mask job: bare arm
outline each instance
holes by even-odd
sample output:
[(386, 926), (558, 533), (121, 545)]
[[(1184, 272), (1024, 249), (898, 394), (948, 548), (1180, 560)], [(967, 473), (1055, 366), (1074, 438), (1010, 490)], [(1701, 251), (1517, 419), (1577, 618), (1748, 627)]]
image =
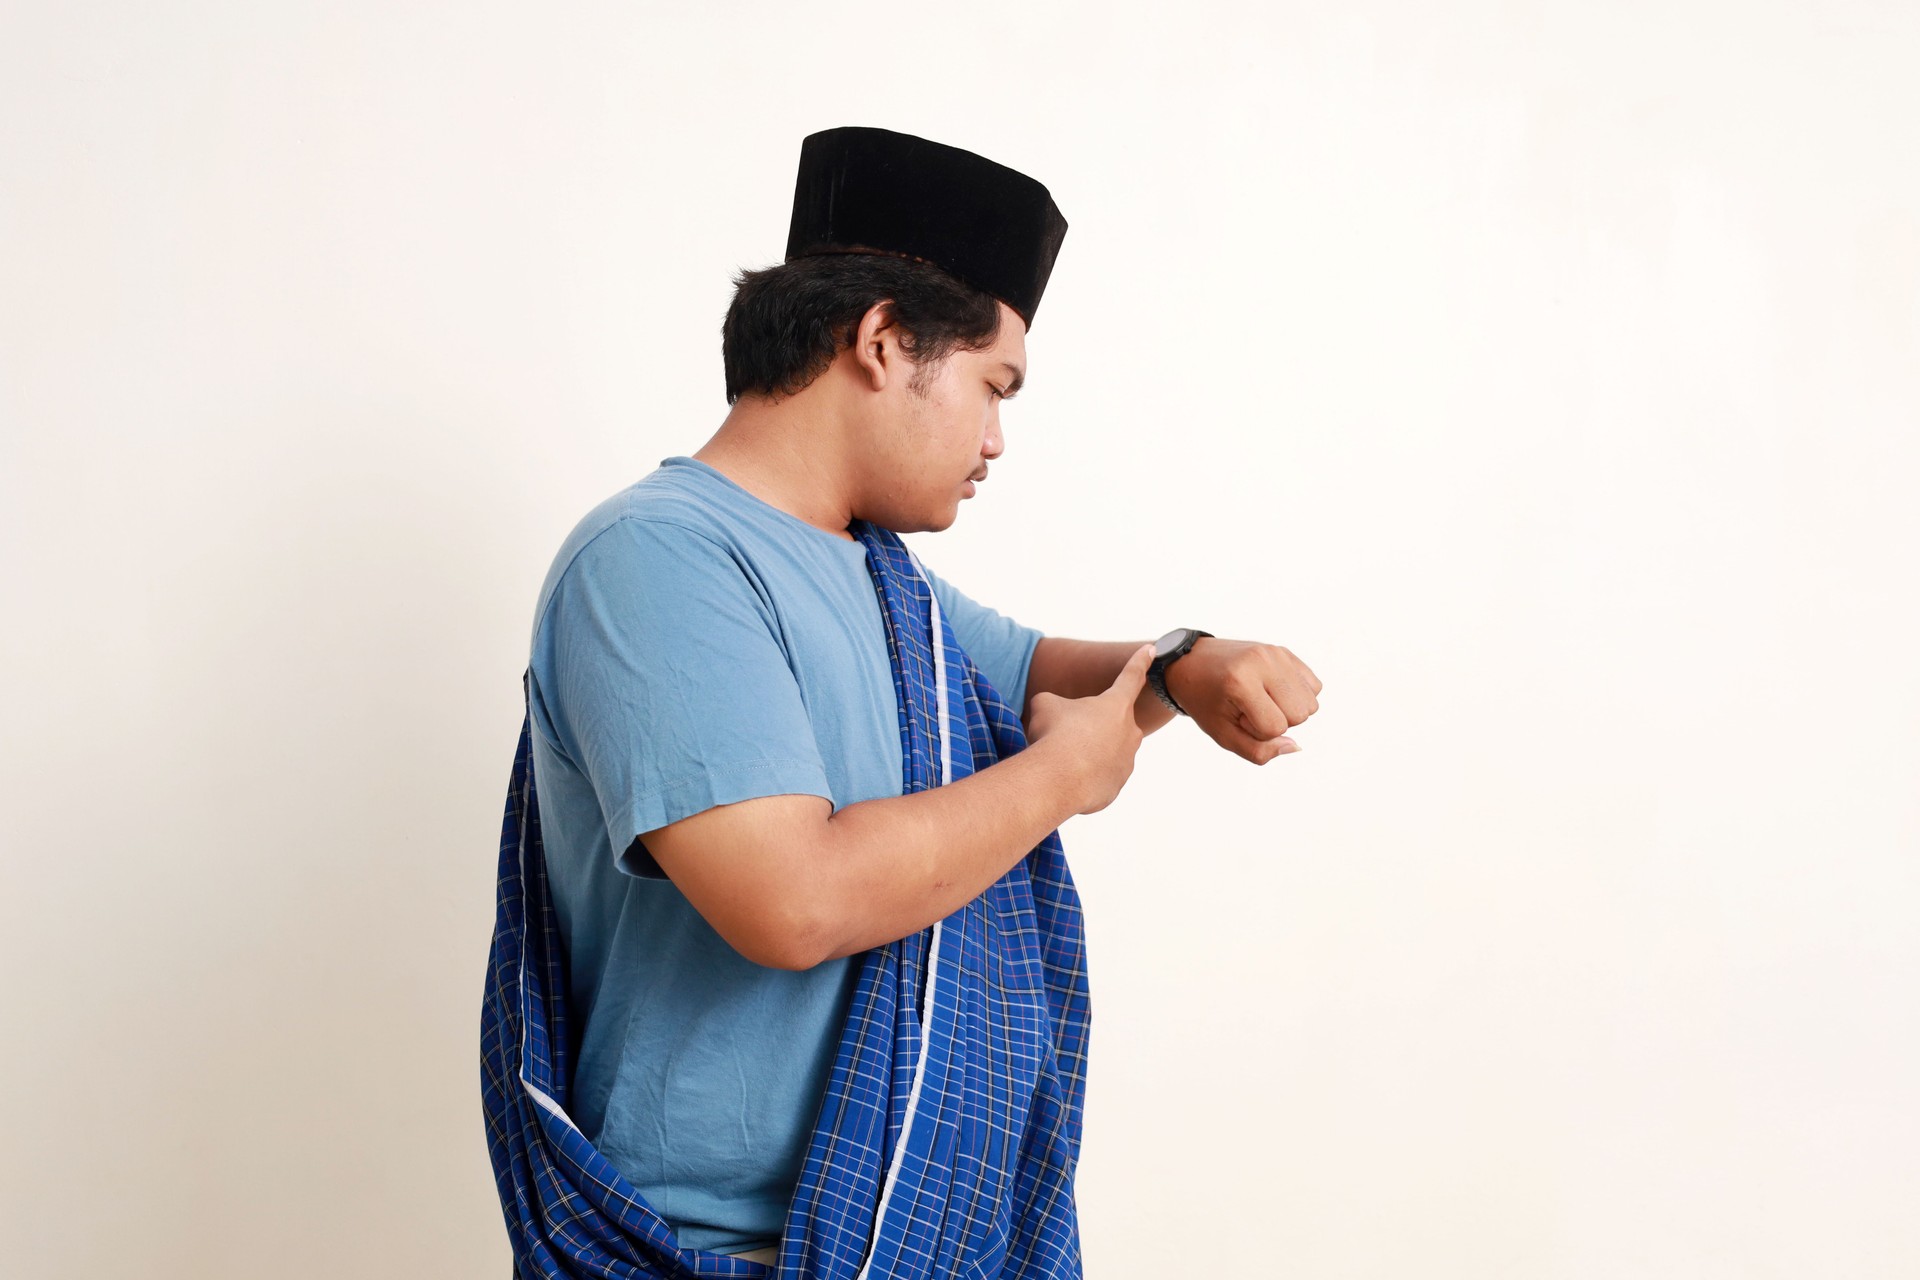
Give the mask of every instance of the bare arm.
[[(1045, 692), (1072, 699), (1097, 694), (1108, 688), (1135, 651), (1147, 641), (1103, 642), (1044, 636), (1038, 642), (1031, 657), (1022, 720), (1028, 723), (1034, 695)], [(1175, 713), (1157, 698), (1150, 686), (1143, 686), (1134, 704), (1134, 716), (1143, 734), (1150, 734), (1175, 718)], [(1179, 701), (1178, 682), (1180, 662), (1168, 669), (1172, 695)]]
[(1133, 716), (1152, 650), (1143, 644), (1120, 666), (1109, 686), (1072, 700), (1042, 692), (1029, 702), (1030, 740), (1022, 750), (964, 778), (928, 790), (852, 803), (835, 814), (824, 796), (781, 794), (716, 806), (640, 836), (659, 865), (721, 936), (748, 960), (773, 967), (803, 969), (891, 942), (947, 917), (992, 885), (1047, 835), (1074, 814), (1096, 812), (1112, 802), (1130, 775), (1143, 734)]
[(951, 914), (992, 885), (1047, 835), (1080, 809), (1083, 787), (1071, 763), (1043, 741), (947, 786), (851, 804), (834, 813), (827, 798), (808, 795), (769, 796), (712, 808), (641, 836), (649, 852), (700, 913), (746, 958), (767, 966), (800, 970), (907, 936)]

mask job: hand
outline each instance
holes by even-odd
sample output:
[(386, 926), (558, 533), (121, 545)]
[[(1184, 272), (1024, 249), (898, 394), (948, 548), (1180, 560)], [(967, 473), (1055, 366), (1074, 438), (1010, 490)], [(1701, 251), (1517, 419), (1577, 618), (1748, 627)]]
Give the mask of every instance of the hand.
[(1322, 684), (1311, 670), (1283, 646), (1204, 636), (1166, 671), (1167, 691), (1205, 733), (1223, 747), (1258, 765), (1300, 748), (1286, 732), (1315, 713)]
[(1094, 813), (1110, 804), (1129, 778), (1144, 735), (1133, 712), (1153, 656), (1153, 645), (1148, 643), (1135, 652), (1108, 689), (1092, 697), (1068, 698), (1044, 691), (1031, 696), (1027, 719), (1028, 748), (1045, 750), (1066, 772), (1077, 813)]

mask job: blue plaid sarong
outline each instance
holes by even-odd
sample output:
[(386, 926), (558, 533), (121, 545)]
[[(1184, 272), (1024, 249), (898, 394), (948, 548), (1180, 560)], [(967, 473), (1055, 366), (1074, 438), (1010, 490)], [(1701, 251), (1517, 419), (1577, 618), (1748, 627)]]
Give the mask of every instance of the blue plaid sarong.
[[(673, 1228), (575, 1127), (567, 1114), (571, 1045), (564, 952), (548, 891), (532, 768), (530, 718), (516, 750), (500, 845), (496, 919), (482, 1017), (482, 1087), (490, 1154), (519, 1277), (778, 1277), (782, 1280), (1080, 1280), (1082, 1267), (1073, 1184), (1080, 1140), (1090, 1013), (1080, 905), (1057, 830), (973, 902), (924, 931), (863, 953), (855, 995), (787, 1218), (776, 1266), (678, 1246)], [(898, 695), (906, 794), (955, 781), (1025, 748), (1022, 723), (961, 649), (912, 553), (895, 533), (855, 519), (882, 612)]]

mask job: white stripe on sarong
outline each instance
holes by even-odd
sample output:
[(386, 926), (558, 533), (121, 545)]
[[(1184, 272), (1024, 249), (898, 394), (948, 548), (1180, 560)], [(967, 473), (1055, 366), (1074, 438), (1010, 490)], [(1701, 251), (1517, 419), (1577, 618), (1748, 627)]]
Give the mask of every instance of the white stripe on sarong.
[[(903, 1123), (877, 1207), (867, 1257), (855, 1280), (869, 1280), (881, 1228), (898, 1182), (910, 1134), (917, 1117), (928, 1053), (928, 1041), (937, 1004), (938, 959), (942, 933), (940, 921), (934, 922), (925, 965), (925, 993), (920, 1028), (920, 1048)], [(951, 779), (951, 753), (947, 691), (947, 672), (939, 603), (917, 557), (909, 550), (909, 557), (927, 585), (932, 607), (931, 615), (937, 712), (941, 746), (940, 785), (946, 785)]]

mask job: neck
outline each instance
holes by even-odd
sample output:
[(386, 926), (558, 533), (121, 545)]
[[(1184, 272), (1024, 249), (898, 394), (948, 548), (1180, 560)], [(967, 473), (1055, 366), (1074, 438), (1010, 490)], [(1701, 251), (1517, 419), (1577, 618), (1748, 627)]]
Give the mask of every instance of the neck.
[(708, 464), (763, 501), (837, 537), (856, 542), (848, 527), (853, 517), (851, 473), (844, 448), (845, 435), (836, 419), (804, 395), (772, 403), (761, 397), (741, 396), (710, 440), (691, 456)]

